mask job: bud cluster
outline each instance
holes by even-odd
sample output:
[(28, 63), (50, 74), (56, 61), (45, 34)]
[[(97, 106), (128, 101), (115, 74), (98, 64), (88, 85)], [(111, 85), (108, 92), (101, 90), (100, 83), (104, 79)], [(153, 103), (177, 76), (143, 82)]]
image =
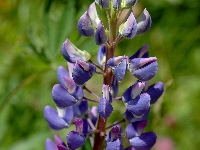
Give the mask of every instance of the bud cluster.
[[(55, 143), (50, 139), (46, 139), (46, 150), (74, 150), (84, 145), (86, 141), (89, 137), (92, 148), (96, 150), (102, 149), (104, 144), (106, 150), (130, 150), (134, 149), (139, 150), (149, 150), (156, 142), (156, 134), (153, 132), (142, 132), (148, 123), (147, 118), (150, 111), (150, 105), (155, 103), (162, 94), (164, 90), (164, 86), (162, 82), (158, 82), (150, 85), (151, 80), (156, 74), (158, 70), (157, 57), (150, 57), (148, 51), (148, 45), (143, 46), (131, 56), (114, 56), (116, 45), (123, 39), (131, 39), (140, 34), (146, 33), (151, 28), (151, 18), (146, 8), (136, 20), (131, 8), (137, 3), (137, 0), (95, 0), (88, 9), (80, 18), (77, 25), (78, 32), (85, 37), (94, 37), (96, 43), (99, 47), (97, 55), (97, 64), (91, 60), (91, 56), (87, 51), (83, 51), (79, 49), (67, 39), (63, 44), (61, 49), (61, 53), (68, 63), (68, 71), (63, 66), (59, 66), (57, 70), (57, 75), (59, 83), (54, 85), (52, 91), (52, 98), (56, 104), (56, 109), (50, 106), (44, 107), (44, 116), (49, 126), (54, 130), (61, 130), (68, 127), (74, 123), (76, 130), (68, 133), (66, 137), (66, 143), (57, 135), (55, 135)], [(113, 107), (112, 102), (123, 101), (126, 111), (121, 116), (122, 120), (114, 123), (110, 126), (106, 128), (106, 122), (113, 110), (118, 109)], [(102, 95), (99, 96), (89, 89), (86, 84), (95, 74), (102, 76), (104, 82), (102, 84)], [(130, 86), (121, 96), (117, 97), (119, 88), (118, 82), (122, 81), (125, 75), (128, 71), (138, 80)], [(106, 28), (97, 13), (96, 6), (99, 6), (101, 10), (106, 12), (108, 21), (108, 27)], [(130, 144), (127, 148), (123, 147), (122, 138), (127, 138)], [(120, 18), (124, 9), (129, 9), (129, 13), (124, 18)], [(86, 92), (94, 96), (96, 99), (91, 99), (86, 96)], [(125, 129), (121, 128), (121, 123), (128, 123)], [(88, 103), (95, 104), (90, 108)], [(119, 24), (119, 19), (125, 20)]]

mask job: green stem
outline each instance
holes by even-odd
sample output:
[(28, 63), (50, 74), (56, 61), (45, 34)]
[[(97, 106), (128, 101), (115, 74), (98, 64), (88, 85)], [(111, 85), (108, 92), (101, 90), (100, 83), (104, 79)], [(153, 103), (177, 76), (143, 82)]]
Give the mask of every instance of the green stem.
[[(111, 18), (108, 18), (109, 24), (109, 41), (107, 45), (106, 58), (106, 63), (110, 58), (114, 57), (115, 46), (116, 32), (117, 18), (115, 12), (112, 12), (112, 10), (110, 15), (107, 15)], [(95, 135), (93, 150), (102, 150), (104, 141), (105, 139), (105, 134), (100, 134), (106, 132), (106, 120), (104, 120), (99, 114), (99, 117), (97, 125), (97, 130), (101, 131), (100, 132), (96, 132)], [(106, 65), (105, 66), (104, 73), (105, 75), (103, 79), (103, 84), (110, 85), (111, 85), (113, 74), (111, 69)]]

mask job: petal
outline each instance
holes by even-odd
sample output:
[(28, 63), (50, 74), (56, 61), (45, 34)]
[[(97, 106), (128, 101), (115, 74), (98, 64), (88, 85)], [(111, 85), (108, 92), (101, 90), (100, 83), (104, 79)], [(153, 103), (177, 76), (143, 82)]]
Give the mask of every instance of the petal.
[(116, 97), (118, 93), (118, 81), (116, 77), (117, 76), (113, 76), (111, 86), (111, 91), (112, 97)]
[(93, 37), (94, 35), (94, 31), (91, 20), (87, 11), (81, 16), (81, 17), (78, 22), (77, 27), (79, 34), (86, 37)]
[(132, 145), (135, 149), (140, 150), (147, 150), (151, 149), (156, 142), (156, 138), (157, 138), (156, 134), (153, 132), (149, 132), (145, 133), (138, 137), (133, 138), (129, 140), (131, 147)]
[(121, 0), (113, 0), (113, 8), (117, 9), (121, 8)]
[(108, 9), (110, 6), (110, 0), (95, 0), (95, 1), (100, 7), (104, 9)]
[(107, 41), (107, 37), (106, 32), (103, 25), (102, 21), (100, 21), (97, 27), (95, 34), (95, 41), (97, 45), (101, 45), (105, 43)]
[(48, 138), (49, 139), (46, 139), (45, 145), (45, 149), (48, 150), (57, 150), (57, 146), (56, 145), (52, 140)]
[(106, 61), (106, 45), (104, 44), (102, 44), (99, 48), (97, 56), (97, 61), (99, 65), (104, 66)]
[(96, 9), (95, 2), (94, 2), (89, 6), (88, 11), (89, 16), (92, 21), (92, 22), (97, 28), (98, 23), (99, 25), (100, 20), (97, 13)]
[(127, 70), (127, 60), (126, 59), (122, 59), (124, 60), (114, 69), (114, 73), (117, 79), (117, 80), (121, 81), (124, 77)]
[(57, 145), (58, 150), (69, 150), (66, 146), (62, 145)]
[(124, 56), (117, 56), (119, 57), (114, 57), (109, 59), (107, 62), (107, 64), (110, 68), (115, 69), (115, 67), (121, 63), (124, 58)]
[(118, 138), (120, 130), (118, 126), (113, 126), (115, 127), (112, 127), (111, 131), (109, 133), (106, 137), (106, 140), (107, 142), (114, 141)]
[(134, 99), (141, 94), (141, 92), (143, 89), (145, 85), (145, 82), (137, 81), (136, 81), (136, 83), (128, 88), (123, 94), (122, 96), (122, 100), (126, 103)]
[(120, 140), (118, 139), (112, 142), (108, 142), (106, 148), (106, 150), (123, 150), (123, 145), (122, 145)]
[(149, 58), (135, 58), (130, 61), (130, 70), (132, 74), (140, 80), (143, 81), (147, 81), (152, 79), (156, 74), (158, 70), (157, 58), (155, 57), (151, 57)]
[(52, 97), (55, 102), (57, 106), (62, 108), (64, 107), (68, 107), (73, 105), (77, 103), (78, 100), (73, 97), (73, 96), (69, 94), (67, 90), (63, 88), (60, 84), (57, 84), (53, 86), (52, 93)]
[(66, 41), (63, 43), (61, 51), (63, 56), (67, 61), (71, 63), (75, 63), (77, 61), (75, 60), (79, 60), (88, 61), (89, 60), (91, 56), (90, 55), (88, 52), (79, 50), (76, 46), (74, 46), (67, 38)]
[(155, 103), (162, 94), (164, 91), (164, 84), (162, 82), (158, 82), (150, 86), (146, 92), (146, 93), (150, 95), (151, 100), (150, 103), (153, 104)]
[(72, 132), (69, 132), (66, 138), (67, 140), (68, 147), (73, 150), (74, 150), (82, 146), (83, 144), (84, 146), (85, 140), (84, 136), (80, 135), (79, 133), (75, 131), (70, 131)]
[(125, 6), (127, 7), (131, 7), (136, 4), (138, 0), (125, 0)]
[(110, 102), (112, 102), (112, 97), (110, 93), (110, 89), (109, 85), (107, 85), (103, 84), (102, 89), (102, 97)]
[(135, 138), (133, 137), (140, 136), (141, 135), (148, 122), (147, 120), (142, 120), (144, 121), (139, 121), (131, 123), (127, 126), (125, 131), (126, 133), (127, 138), (130, 139)]
[(128, 111), (130, 111), (135, 117), (139, 117), (139, 118), (149, 109), (150, 105), (150, 97), (147, 93), (143, 93), (134, 100), (130, 101), (127, 103), (125, 103), (126, 106)]
[[(66, 122), (69, 124), (71, 124), (73, 120), (74, 116), (73, 106), (68, 107), (66, 108), (63, 116), (62, 117), (65, 121)], [(58, 107), (58, 109), (59, 109), (59, 108)]]
[(148, 54), (149, 56), (147, 49), (148, 51), (148, 45), (146, 44), (142, 46), (135, 54), (128, 58), (131, 59), (129, 60), (136, 58), (148, 58), (149, 57)]
[(91, 131), (91, 129), (86, 119), (75, 118), (74, 121), (74, 123), (76, 127), (76, 131), (79, 132), (79, 133), (85, 135), (83, 136), (87, 136)]
[(85, 100), (81, 100), (81, 101), (73, 106), (74, 114), (74, 116), (79, 117), (85, 113), (88, 109), (88, 102)]
[[(93, 75), (95, 68), (94, 66), (90, 65), (89, 67), (88, 65), (88, 72), (87, 70), (86, 72), (87, 68), (86, 67), (86, 71), (83, 67), (82, 66), (84, 65), (81, 66), (79, 62), (76, 62), (75, 67), (74, 65), (74, 69), (72, 74), (74, 82), (78, 85), (82, 85), (90, 79)], [(90, 68), (91, 67), (91, 70)], [(93, 67), (93, 69), (92, 68)]]
[(77, 86), (76, 83), (73, 81), (74, 80), (69, 77), (65, 76), (63, 77), (65, 82), (65, 87), (70, 94), (74, 93), (76, 89)]
[(145, 8), (143, 12), (137, 19), (137, 34), (141, 34), (145, 33), (150, 29), (151, 25), (152, 22), (151, 17), (149, 13)]
[(109, 117), (113, 110), (113, 108), (110, 102), (107, 100), (101, 97), (100, 100), (100, 102), (98, 106), (98, 112), (103, 119), (105, 120)]
[(57, 76), (59, 81), (62, 86), (66, 88), (66, 84), (64, 78), (64, 76), (69, 77), (69, 73), (63, 66), (59, 66), (57, 70)]
[(133, 12), (131, 12), (130, 15), (127, 20), (124, 24), (120, 25), (119, 29), (120, 29), (119, 31), (122, 36), (126, 38), (131, 39), (134, 37), (135, 37), (135, 36), (137, 32), (137, 23), (135, 18), (133, 14)]
[(97, 107), (95, 106), (92, 107), (92, 108), (88, 110), (88, 117), (92, 122), (95, 126), (98, 116)]
[(62, 145), (66, 147), (66, 145), (58, 134), (57, 134), (55, 135), (54, 136), (54, 140), (55, 138), (56, 145)]
[(53, 129), (56, 130), (60, 130), (64, 128), (69, 126), (69, 124), (65, 122), (62, 118), (59, 117), (57, 111), (50, 106), (45, 106), (44, 111), (44, 116), (47, 121), (49, 126)]
[(138, 118), (135, 117), (132, 113), (127, 110), (125, 112), (123, 115), (129, 122), (133, 122), (145, 120), (148, 116), (150, 111), (150, 107), (144, 114), (142, 117)]

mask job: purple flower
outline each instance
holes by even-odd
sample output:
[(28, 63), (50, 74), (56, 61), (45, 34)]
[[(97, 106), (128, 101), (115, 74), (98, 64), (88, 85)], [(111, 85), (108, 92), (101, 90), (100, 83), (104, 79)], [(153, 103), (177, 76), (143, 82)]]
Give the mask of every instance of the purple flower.
[(94, 36), (94, 32), (95, 32), (93, 27), (92, 24), (91, 20), (87, 11), (81, 16), (81, 17), (78, 22), (77, 27), (79, 34), (86, 37), (92, 37)]
[(104, 44), (107, 40), (106, 32), (103, 25), (103, 24), (101, 20), (98, 24), (95, 34), (95, 41), (97, 45), (99, 45)]
[(118, 9), (122, 8), (121, 7), (121, 0), (113, 0), (113, 8)]
[(56, 130), (60, 130), (64, 128), (69, 127), (72, 122), (74, 115), (73, 116), (73, 111), (72, 107), (69, 107), (65, 109), (61, 109), (57, 108), (59, 110), (57, 111), (50, 106), (45, 106), (44, 111), (44, 116), (47, 121), (49, 126), (53, 129)]
[(83, 144), (84, 146), (85, 141), (85, 137), (77, 132), (76, 131), (73, 131), (69, 132), (66, 138), (67, 140), (68, 147), (73, 150), (74, 150), (82, 146)]
[(128, 58), (131, 60), (135, 58), (148, 58), (149, 56), (149, 54), (147, 50), (148, 50), (148, 45), (146, 44), (142, 46), (135, 54)]
[(67, 39), (66, 40), (63, 44), (61, 50), (63, 56), (67, 61), (71, 63), (75, 63), (77, 60), (88, 61), (90, 58), (91, 57), (89, 53), (85, 51), (82, 51), (80, 50), (76, 47)]
[(77, 60), (74, 67), (72, 75), (73, 77), (74, 82), (78, 85), (82, 85), (90, 79), (96, 71), (96, 67), (93, 65), (89, 63), (83, 62), (85, 61)]
[(155, 57), (151, 57), (149, 58), (135, 58), (130, 60), (130, 70), (133, 75), (137, 78), (142, 81), (147, 81), (152, 79), (156, 74), (158, 70), (157, 58)]
[(127, 70), (128, 62), (129, 61), (127, 56), (120, 56), (111, 58), (107, 61), (107, 65), (114, 70), (114, 73), (117, 79), (117, 80), (121, 81), (124, 77), (125, 74)]
[(137, 31), (137, 23), (133, 14), (133, 12), (131, 12), (130, 15), (125, 23), (121, 25), (120, 25), (119, 29), (120, 28), (119, 32), (122, 36), (126, 38), (131, 39), (136, 35)]
[(145, 33), (150, 29), (151, 25), (152, 22), (151, 17), (149, 13), (145, 8), (143, 12), (137, 19), (137, 34), (141, 34)]
[(46, 139), (45, 145), (45, 149), (48, 150), (57, 150), (57, 146), (56, 145), (52, 140), (48, 138), (49, 139)]
[(130, 7), (134, 6), (137, 2), (139, 0), (125, 0), (125, 5), (126, 7)]
[(107, 49), (105, 44), (102, 44), (99, 48), (97, 56), (97, 61), (99, 65), (103, 66), (103, 68), (104, 68), (106, 60), (106, 49)]
[(100, 97), (100, 102), (98, 106), (98, 112), (103, 119), (105, 120), (109, 117), (113, 110), (113, 108), (111, 104), (112, 100), (112, 97), (110, 91), (110, 87), (107, 85), (103, 85), (102, 90), (103, 95)]

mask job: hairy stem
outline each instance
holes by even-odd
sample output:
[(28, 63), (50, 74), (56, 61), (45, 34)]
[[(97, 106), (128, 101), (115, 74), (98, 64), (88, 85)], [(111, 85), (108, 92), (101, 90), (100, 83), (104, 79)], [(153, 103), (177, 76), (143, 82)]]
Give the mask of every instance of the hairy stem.
[[(108, 15), (109, 27), (109, 41), (107, 45), (106, 58), (106, 63), (110, 58), (114, 57), (115, 45), (116, 33), (116, 29), (117, 19), (116, 14), (111, 11), (111, 13), (112, 14)], [(93, 150), (102, 150), (103, 145), (105, 137), (106, 127), (106, 120), (104, 120), (99, 114), (99, 117), (97, 125), (97, 130), (101, 131), (96, 133), (95, 132), (95, 136)], [(111, 85), (113, 74), (111, 69), (106, 65), (105, 66), (104, 73), (105, 75), (103, 79), (103, 84), (110, 85)], [(103, 133), (105, 134), (100, 134)]]

